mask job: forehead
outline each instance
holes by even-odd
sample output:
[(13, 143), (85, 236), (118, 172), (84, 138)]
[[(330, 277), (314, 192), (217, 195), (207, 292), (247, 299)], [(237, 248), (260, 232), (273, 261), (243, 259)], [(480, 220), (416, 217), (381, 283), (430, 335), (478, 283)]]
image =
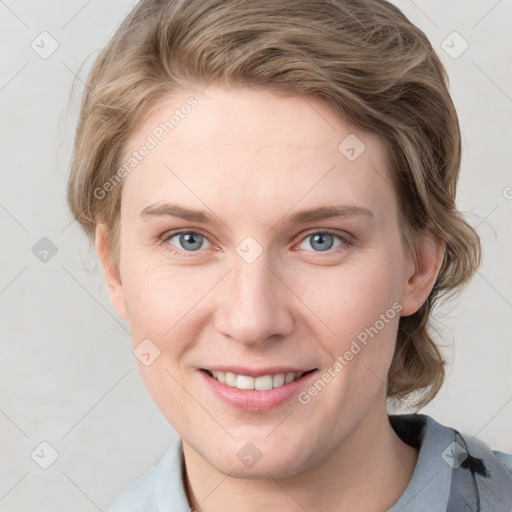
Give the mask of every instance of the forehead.
[[(264, 205), (280, 205), (281, 209), (288, 210), (300, 202), (301, 207), (318, 206), (319, 202), (341, 203), (357, 203), (369, 208), (388, 209), (394, 198), (384, 144), (376, 134), (357, 129), (350, 125), (326, 102), (305, 97), (281, 97), (267, 91), (210, 87), (203, 92), (180, 93), (165, 98), (154, 108), (144, 123), (131, 137), (125, 155), (126, 160), (134, 152), (145, 153), (127, 175), (123, 193), (123, 203), (140, 209), (156, 201), (185, 200), (197, 207), (205, 207), (200, 201), (239, 212), (241, 201), (245, 207), (259, 209)], [(141, 151), (145, 146), (151, 149)]]

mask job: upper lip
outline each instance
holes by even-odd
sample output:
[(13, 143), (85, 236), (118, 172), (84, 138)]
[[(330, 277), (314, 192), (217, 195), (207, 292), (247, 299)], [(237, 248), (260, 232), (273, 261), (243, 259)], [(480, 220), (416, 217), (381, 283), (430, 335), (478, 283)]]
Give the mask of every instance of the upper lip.
[(295, 373), (303, 373), (317, 369), (318, 368), (304, 367), (276, 366), (264, 368), (250, 368), (239, 366), (213, 365), (213, 366), (204, 367), (200, 369), (211, 371), (230, 372), (239, 375), (258, 377), (268, 375)]

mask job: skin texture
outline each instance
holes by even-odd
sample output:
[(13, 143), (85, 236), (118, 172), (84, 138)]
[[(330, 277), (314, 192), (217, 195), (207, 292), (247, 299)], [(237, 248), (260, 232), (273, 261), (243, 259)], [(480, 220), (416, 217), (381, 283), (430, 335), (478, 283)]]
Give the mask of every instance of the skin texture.
[[(417, 258), (406, 257), (401, 243), (397, 204), (383, 146), (378, 136), (349, 126), (328, 104), (313, 99), (277, 97), (269, 92), (211, 86), (203, 92), (189, 91), (168, 97), (158, 105), (131, 139), (126, 154), (140, 147), (152, 131), (193, 95), (199, 104), (125, 177), (121, 207), (119, 265), (112, 261), (105, 239), (105, 225), (97, 223), (96, 242), (111, 299), (119, 314), (130, 322), (134, 348), (148, 337), (161, 353), (148, 367), (138, 362), (144, 380), (157, 405), (183, 440), (189, 498), (195, 510), (212, 512), (223, 510), (253, 511), (269, 505), (283, 511), (308, 510), (386, 510), (399, 498), (411, 478), (417, 458), (416, 450), (401, 442), (387, 422), (385, 377), (392, 359), (399, 319), (397, 313), (309, 404), (300, 404), (296, 397), (269, 411), (243, 411), (223, 402), (212, 394), (199, 370), (221, 364), (262, 369), (282, 365), (313, 369), (321, 376), (347, 350), (354, 339), (398, 303), (404, 316), (414, 313), (425, 300), (434, 284), (444, 249), (427, 234), (417, 240)], [(331, 205), (358, 205), (373, 213), (311, 221), (296, 226), (287, 221), (297, 211)], [(163, 215), (140, 216), (145, 207), (173, 203), (205, 212), (214, 220), (209, 224)], [(337, 147), (351, 133), (365, 144), (365, 150), (352, 162)], [(237, 247), (250, 235), (263, 252), (250, 264), (237, 253)], [(251, 468), (241, 463), (236, 453), (250, 441), (263, 456)], [(173, 234), (182, 229), (197, 233), (200, 248), (194, 251)], [(319, 250), (311, 235), (333, 229), (335, 237), (325, 239), (328, 250)]]

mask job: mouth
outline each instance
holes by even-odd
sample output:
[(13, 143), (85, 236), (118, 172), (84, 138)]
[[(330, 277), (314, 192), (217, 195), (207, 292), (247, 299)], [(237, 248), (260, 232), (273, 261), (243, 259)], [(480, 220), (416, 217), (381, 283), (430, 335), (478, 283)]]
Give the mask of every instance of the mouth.
[(246, 390), (267, 391), (276, 388), (280, 388), (305, 377), (313, 372), (317, 370), (317, 368), (300, 372), (272, 373), (256, 376), (245, 375), (227, 371), (220, 371), (205, 369), (200, 370), (213, 379), (229, 387), (236, 388), (240, 390)]
[(231, 407), (249, 412), (260, 412), (270, 411), (284, 405), (298, 395), (312, 380), (318, 368), (308, 370), (301, 367), (277, 367), (262, 369), (257, 369), (245, 367), (217, 366), (219, 367), (198, 369), (205, 385), (215, 397)]

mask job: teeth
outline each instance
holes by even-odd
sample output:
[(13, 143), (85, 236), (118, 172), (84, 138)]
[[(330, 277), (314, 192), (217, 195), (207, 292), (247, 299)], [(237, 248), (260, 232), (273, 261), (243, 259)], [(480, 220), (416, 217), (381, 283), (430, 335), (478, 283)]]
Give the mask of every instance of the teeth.
[[(236, 387), (237, 377), (234, 373), (230, 372), (225, 372), (225, 384), (231, 387)], [(212, 372), (215, 378), (217, 378), (214, 373), (224, 373), (222, 372)]]
[(283, 374), (275, 374), (273, 378), (273, 387), (278, 387), (282, 386), (285, 382), (285, 375)]
[(294, 380), (295, 376), (295, 374), (293, 373), (287, 373), (285, 377), (285, 383), (288, 383)]
[(254, 389), (259, 390), (269, 390), (273, 388), (273, 378), (270, 374), (265, 376), (261, 376), (253, 379), (254, 381)]
[(255, 383), (255, 379), (249, 376), (238, 375), (236, 378), (236, 382), (235, 386), (239, 389), (248, 390), (254, 389)]
[(232, 387), (236, 387), (243, 390), (271, 390), (269, 389), (280, 387), (297, 379), (303, 375), (303, 373), (283, 373), (272, 375), (266, 375), (254, 378), (254, 377), (242, 375), (238, 375), (231, 372), (211, 371), (210, 374), (220, 382)]

